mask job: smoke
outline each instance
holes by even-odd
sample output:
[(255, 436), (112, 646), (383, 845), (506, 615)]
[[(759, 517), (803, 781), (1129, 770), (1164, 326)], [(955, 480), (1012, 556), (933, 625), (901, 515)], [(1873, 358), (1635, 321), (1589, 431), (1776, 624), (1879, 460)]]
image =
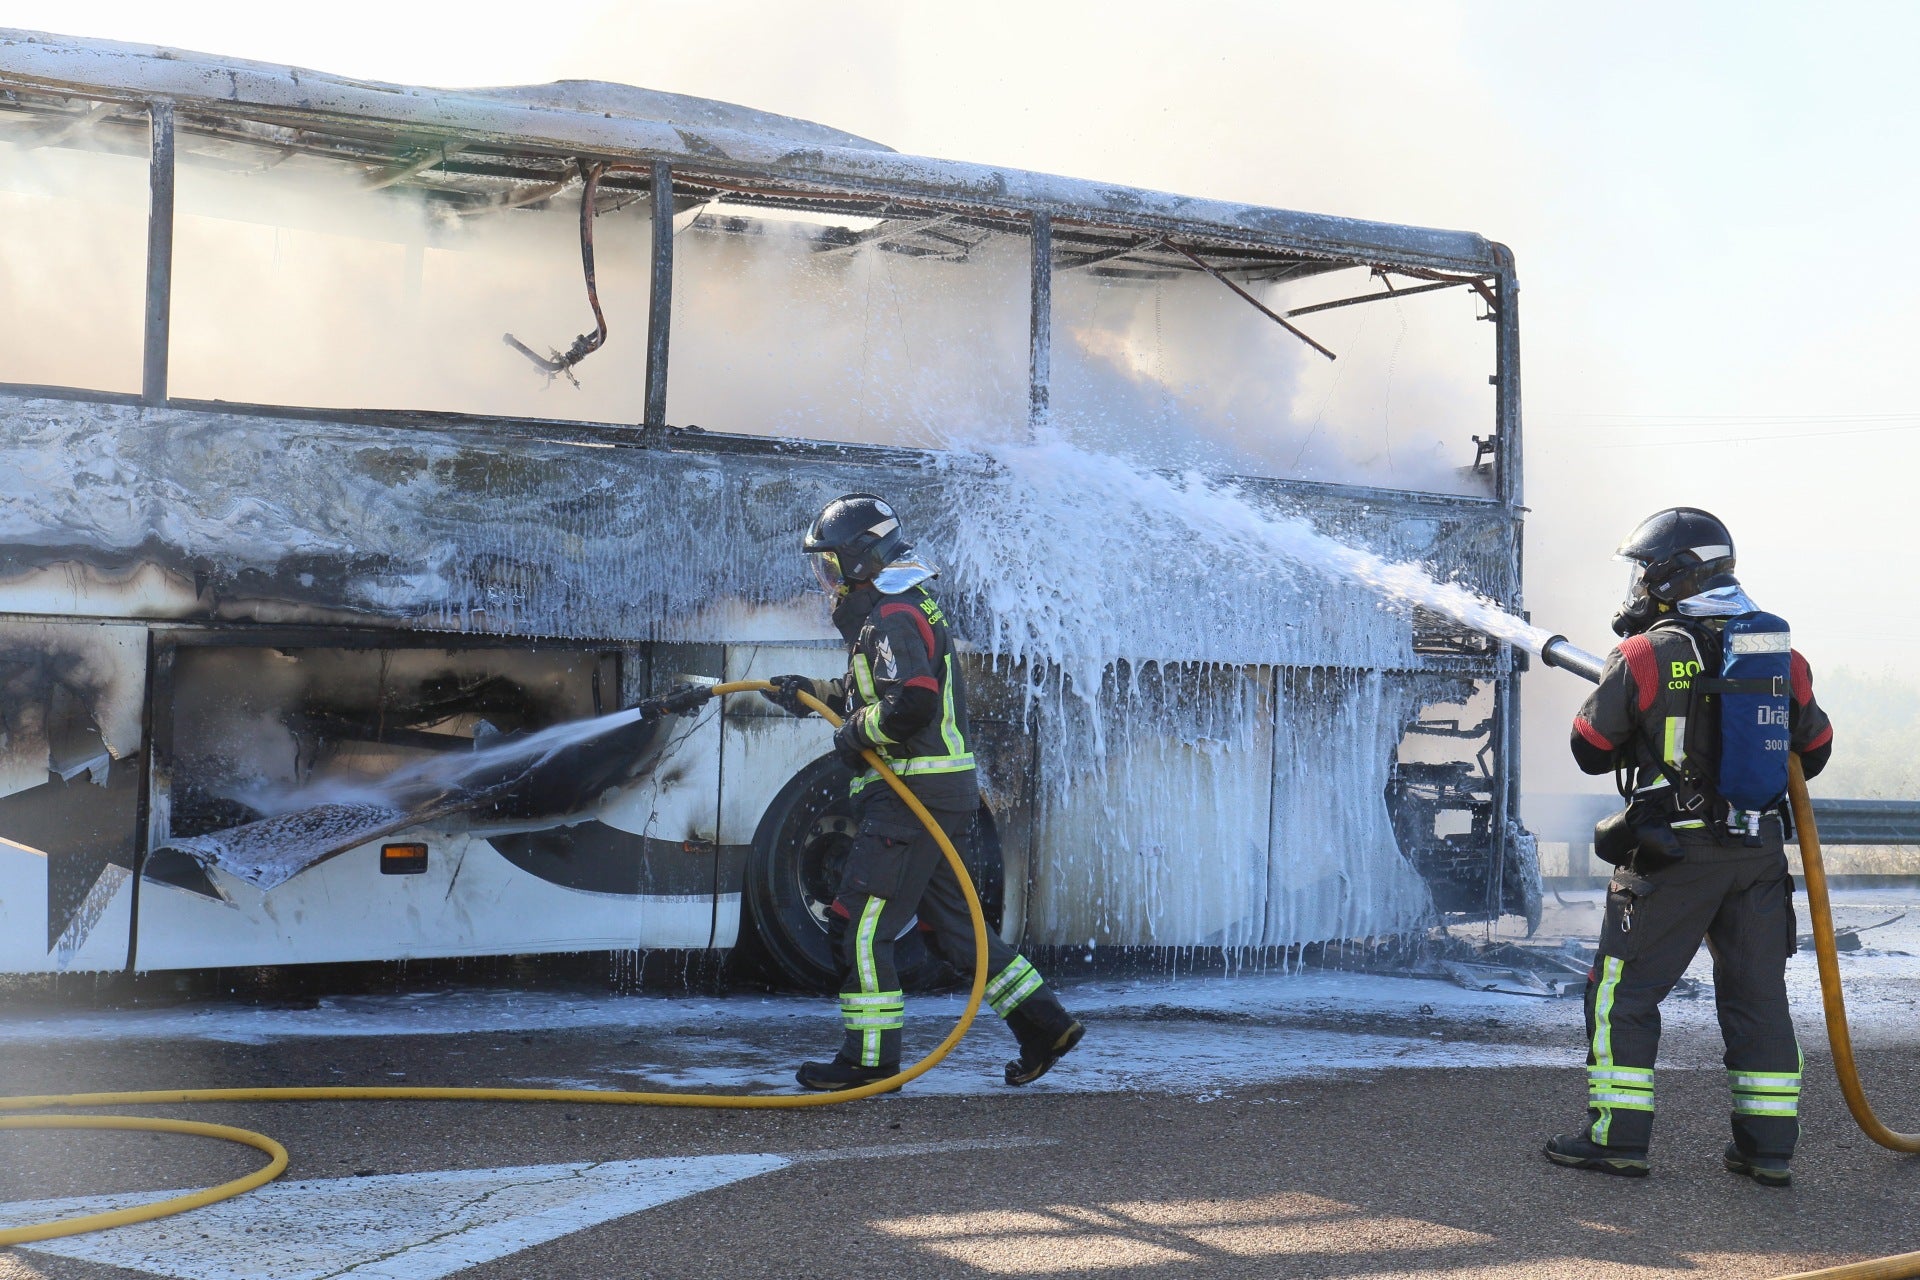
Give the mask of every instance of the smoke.
[[(635, 424), (643, 418), (652, 209), (646, 195), (603, 190), (595, 225), (599, 294), (611, 330), (607, 346), (577, 367), (579, 386), (551, 379), (500, 341), (509, 331), (537, 351), (562, 350), (593, 324), (579, 273), (578, 184), (538, 204), (469, 215), (400, 187), (371, 189), (379, 175), (299, 157), (212, 151), (184, 134), (177, 197), (170, 388), (177, 397), (345, 408), (398, 408)], [(927, 447), (1020, 440), (1027, 433), (1028, 237), (948, 219), (909, 235), (870, 219), (785, 214), (709, 200), (677, 216), (668, 420), (724, 432)], [(1155, 465), (1457, 492), (1484, 492), (1484, 477), (1468, 472), (1473, 427), (1490, 422), (1491, 330), (1472, 323), (1471, 304), (1456, 292), (1322, 313), (1301, 321), (1341, 355), (1332, 365), (1209, 278), (1190, 273), (1149, 280), (1064, 269), (1055, 272), (1052, 418), (1072, 441)], [(0, 315), (0, 379), (131, 390), (138, 385), (145, 239), (144, 165), (123, 155), (0, 144), (0, 281), (20, 303)], [(1298, 284), (1253, 286), (1269, 305), (1283, 307), (1378, 289), (1357, 269)], [(879, 230), (889, 244), (850, 243)]]
[(140, 385), (145, 268), (147, 166), (143, 160), (92, 152), (37, 149), (0, 141), (0, 298), (0, 381), (69, 385), (116, 391), (137, 391)]
[[(1070, 439), (1091, 449), (1127, 455), (1154, 466), (1471, 494), (1487, 493), (1486, 478), (1471, 471), (1474, 429), (1491, 430), (1492, 398), (1484, 377), (1494, 366), (1488, 331), (1474, 331), (1472, 302), (1457, 293), (1367, 303), (1301, 318), (1297, 323), (1337, 354), (1331, 362), (1210, 277), (1192, 272), (1147, 279), (1056, 272), (1053, 419)], [(1384, 291), (1361, 269), (1294, 284), (1256, 285), (1251, 291), (1276, 310)]]
[(729, 234), (716, 225), (739, 214), (723, 210), (697, 215), (677, 239), (669, 419), (729, 432), (939, 448), (961, 439), (994, 442), (1024, 435), (1027, 415), (1028, 246), (1025, 238), (964, 227), (946, 233), (968, 247), (954, 249), (956, 260), (894, 252), (875, 246), (844, 250), (807, 234), (826, 229), (817, 223), (748, 219), (756, 234)]

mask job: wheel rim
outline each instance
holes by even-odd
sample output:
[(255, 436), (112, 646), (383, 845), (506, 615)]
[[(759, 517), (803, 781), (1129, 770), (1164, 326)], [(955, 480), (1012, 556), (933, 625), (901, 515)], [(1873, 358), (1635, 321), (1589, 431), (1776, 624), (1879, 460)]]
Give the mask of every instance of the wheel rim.
[(797, 894), (806, 911), (823, 933), (828, 931), (831, 906), (857, 826), (848, 815), (828, 813), (817, 817), (809, 830), (793, 866)]

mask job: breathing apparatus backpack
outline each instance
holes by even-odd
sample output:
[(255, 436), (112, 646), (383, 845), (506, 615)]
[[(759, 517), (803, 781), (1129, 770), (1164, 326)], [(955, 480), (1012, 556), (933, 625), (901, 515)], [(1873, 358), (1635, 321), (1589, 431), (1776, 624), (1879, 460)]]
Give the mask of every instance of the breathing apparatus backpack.
[(1755, 612), (1727, 619), (1721, 630), (1722, 666), (1718, 677), (1697, 677), (1690, 688), (1689, 733), (1716, 732), (1715, 750), (1700, 753), (1705, 759), (1717, 758), (1716, 774), (1701, 789), (1722, 799), (1730, 812), (1721, 819), (1755, 842), (1761, 815), (1779, 805), (1787, 789), (1790, 752), (1791, 635), (1787, 621), (1773, 614)]

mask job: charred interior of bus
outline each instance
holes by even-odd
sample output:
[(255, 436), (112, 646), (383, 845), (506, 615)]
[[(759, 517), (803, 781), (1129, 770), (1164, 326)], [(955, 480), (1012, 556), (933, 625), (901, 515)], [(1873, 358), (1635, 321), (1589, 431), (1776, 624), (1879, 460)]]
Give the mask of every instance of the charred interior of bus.
[[(42, 623), (0, 622), (7, 719), (0, 835), (35, 848), (65, 877), (49, 899), (49, 950), (134, 867), (168, 889), (218, 898), (221, 875), (271, 890), (348, 849), (429, 822), (485, 833), (515, 865), (602, 891), (626, 883), (565, 867), (592, 801), (653, 765), (669, 731), (651, 724), (582, 748), (530, 782), (451, 769), (494, 748), (631, 705), (660, 682), (653, 653), (798, 616), (791, 527), (765, 514), (809, 504), (822, 484), (882, 485), (939, 511), (971, 482), (929, 458), (1025, 441), (1043, 432), (1162, 471), (1240, 476), (1251, 493), (1274, 488), (1331, 535), (1381, 547), (1506, 602), (1518, 597), (1517, 394), (1485, 374), (1488, 328), (1513, 329), (1495, 272), (1354, 248), (1312, 227), (1290, 239), (1179, 219), (1177, 204), (1128, 212), (1077, 210), (990, 183), (848, 182), (800, 159), (785, 171), (730, 160), (718, 146), (671, 156), (519, 144), (508, 138), (264, 104), (238, 108), (0, 83), (0, 141), (22, 158), (0, 199), (32, 206), (46, 235), (112, 250), (52, 256), (70, 266), (22, 281), (34, 315), (64, 315), (67, 297), (110, 301), (113, 324), (21, 334), (0, 365), (43, 454), (76, 457), (110, 437), (120, 473), (150, 465), (163, 481), (131, 497), (128, 528), (105, 533), (43, 496), (23, 507), (48, 532), (8, 549), (4, 609), (27, 615), (165, 621), (113, 650), (117, 684), (80, 676)], [(1371, 666), (1409, 679), (1367, 704), (1370, 802), (1444, 918), (1538, 910), (1518, 847), (1517, 688), (1508, 657), (1483, 635), (1420, 608), (1371, 649), (1328, 630), (1272, 683), (1276, 700), (1360, 706), (1356, 673)], [(502, 105), (664, 120), (686, 104), (611, 85), (484, 91)], [(247, 482), (272, 491), (237, 525), (191, 510), (176, 541), (151, 532), (165, 501), (200, 502), (182, 458), (218, 470), (204, 503), (242, 510)], [(1216, 738), (1173, 723), (1134, 763), (1210, 769)], [(822, 126), (749, 112), (746, 123), (788, 143), (892, 153)], [(100, 760), (125, 837), (60, 833), (98, 800), (87, 762)], [(955, 618), (992, 634), (985, 591), (959, 579)], [(1023, 690), (1009, 719), (1033, 736), (1046, 730)], [(83, 404), (84, 429), (55, 423), (61, 404)]]
[[(232, 643), (179, 646), (171, 664), (170, 740), (160, 744), (173, 784), (166, 797), (171, 838), (191, 838), (236, 828), (313, 803), (374, 798), (378, 783), (426, 763), (527, 737), (543, 729), (604, 714), (618, 705), (623, 655), (617, 652), (487, 648), (333, 647)], [(416, 804), (443, 811), (448, 803), (470, 802), (498, 820), (559, 817), (582, 807), (610, 783), (615, 766), (603, 763), (544, 780), (544, 785), (501, 788), (482, 801), (477, 786), (457, 796), (432, 787)]]

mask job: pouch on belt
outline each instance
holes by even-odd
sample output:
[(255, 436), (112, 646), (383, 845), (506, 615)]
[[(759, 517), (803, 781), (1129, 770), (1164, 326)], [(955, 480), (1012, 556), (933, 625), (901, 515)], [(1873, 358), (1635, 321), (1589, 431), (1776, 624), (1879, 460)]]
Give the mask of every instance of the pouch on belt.
[(897, 897), (904, 877), (913, 840), (926, 833), (917, 823), (900, 823), (883, 820), (868, 819), (863, 821), (849, 848), (840, 889), (840, 894), (857, 893), (890, 900)]
[(1686, 852), (1667, 822), (1642, 805), (1635, 803), (1618, 812), (1606, 816), (1595, 825), (1594, 850), (1597, 857), (1615, 867), (1634, 866), (1642, 870), (1656, 869), (1682, 859)]

